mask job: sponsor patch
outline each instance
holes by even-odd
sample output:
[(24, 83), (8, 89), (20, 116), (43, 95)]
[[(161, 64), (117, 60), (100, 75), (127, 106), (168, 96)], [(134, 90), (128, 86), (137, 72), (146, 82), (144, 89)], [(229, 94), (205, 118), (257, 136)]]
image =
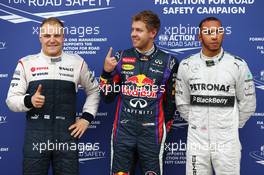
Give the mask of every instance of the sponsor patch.
[(133, 70), (135, 68), (134, 65), (128, 64), (123, 64), (122, 67), (123, 70)]
[(40, 71), (44, 70), (48, 70), (50, 68), (46, 67), (31, 67), (31, 72)]
[(135, 63), (136, 62), (136, 58), (132, 57), (124, 57), (123, 59), (122, 57), (122, 62), (127, 63)]
[(234, 106), (235, 98), (234, 96), (211, 96), (195, 95), (191, 95), (191, 105), (207, 106), (222, 107), (232, 107)]

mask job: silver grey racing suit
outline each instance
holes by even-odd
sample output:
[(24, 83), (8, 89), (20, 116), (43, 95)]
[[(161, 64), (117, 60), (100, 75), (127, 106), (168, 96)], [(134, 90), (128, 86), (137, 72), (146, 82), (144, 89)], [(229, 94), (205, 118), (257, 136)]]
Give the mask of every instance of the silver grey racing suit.
[(256, 106), (255, 88), (252, 75), (245, 61), (240, 58), (225, 52), (221, 48), (221, 52), (213, 58), (208, 58), (200, 52), (185, 59), (181, 62), (178, 71), (176, 83), (176, 105), (182, 117), (189, 122), (187, 144), (187, 156), (186, 175), (211, 175), (214, 168), (216, 175), (240, 175), (240, 169), (241, 147), (240, 143), (238, 129), (244, 126), (249, 117), (254, 113)]

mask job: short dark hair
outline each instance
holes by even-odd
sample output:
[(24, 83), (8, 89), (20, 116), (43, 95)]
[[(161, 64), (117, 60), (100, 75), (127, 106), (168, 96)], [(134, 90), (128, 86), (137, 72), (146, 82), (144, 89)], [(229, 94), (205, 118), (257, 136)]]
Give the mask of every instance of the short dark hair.
[(212, 17), (208, 17), (202, 20), (199, 24), (199, 28), (201, 29), (204, 22), (209, 21), (218, 21), (222, 27), (222, 24), (221, 20), (215, 17), (210, 16)]
[(64, 27), (64, 25), (62, 21), (57, 18), (53, 17), (49, 17), (51, 18), (48, 18), (42, 21), (41, 25), (39, 26), (41, 27), (45, 24), (47, 23), (52, 24), (59, 24), (63, 29)]
[(135, 21), (141, 21), (145, 23), (148, 30), (156, 29), (158, 34), (160, 27), (160, 20), (158, 16), (158, 15), (153, 12), (149, 10), (144, 10), (146, 11), (142, 11), (132, 17), (132, 21), (134, 22)]

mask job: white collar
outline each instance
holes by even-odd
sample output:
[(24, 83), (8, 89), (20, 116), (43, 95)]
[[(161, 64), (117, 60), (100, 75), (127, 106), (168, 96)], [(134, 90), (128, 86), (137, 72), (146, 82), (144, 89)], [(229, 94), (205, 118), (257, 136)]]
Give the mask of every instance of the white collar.
[(43, 51), (43, 49), (42, 51), (41, 49), (40, 56), (46, 60), (47, 61), (49, 62), (47, 63), (53, 63), (60, 62), (62, 59), (62, 57), (64, 54), (63, 50), (61, 54), (61, 55), (55, 57), (47, 56)]

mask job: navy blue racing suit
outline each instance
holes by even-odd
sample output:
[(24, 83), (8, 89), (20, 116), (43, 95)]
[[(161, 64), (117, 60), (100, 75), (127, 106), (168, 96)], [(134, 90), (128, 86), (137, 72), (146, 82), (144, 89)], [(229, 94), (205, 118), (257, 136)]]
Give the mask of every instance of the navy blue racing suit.
[(101, 96), (105, 102), (113, 102), (116, 96), (118, 97), (112, 134), (111, 155), (111, 175), (124, 174), (131, 174), (130, 170), (135, 160), (135, 154), (138, 157), (142, 173), (145, 175), (152, 174), (161, 175), (163, 171), (163, 153), (167, 130), (171, 124), (175, 111), (175, 106), (174, 93), (176, 74), (178, 66), (177, 59), (163, 52), (155, 46), (155, 50), (151, 55), (147, 56), (141, 54), (134, 48), (118, 52), (115, 54), (118, 63), (114, 71), (110, 73), (103, 71), (100, 80), (100, 92)]

